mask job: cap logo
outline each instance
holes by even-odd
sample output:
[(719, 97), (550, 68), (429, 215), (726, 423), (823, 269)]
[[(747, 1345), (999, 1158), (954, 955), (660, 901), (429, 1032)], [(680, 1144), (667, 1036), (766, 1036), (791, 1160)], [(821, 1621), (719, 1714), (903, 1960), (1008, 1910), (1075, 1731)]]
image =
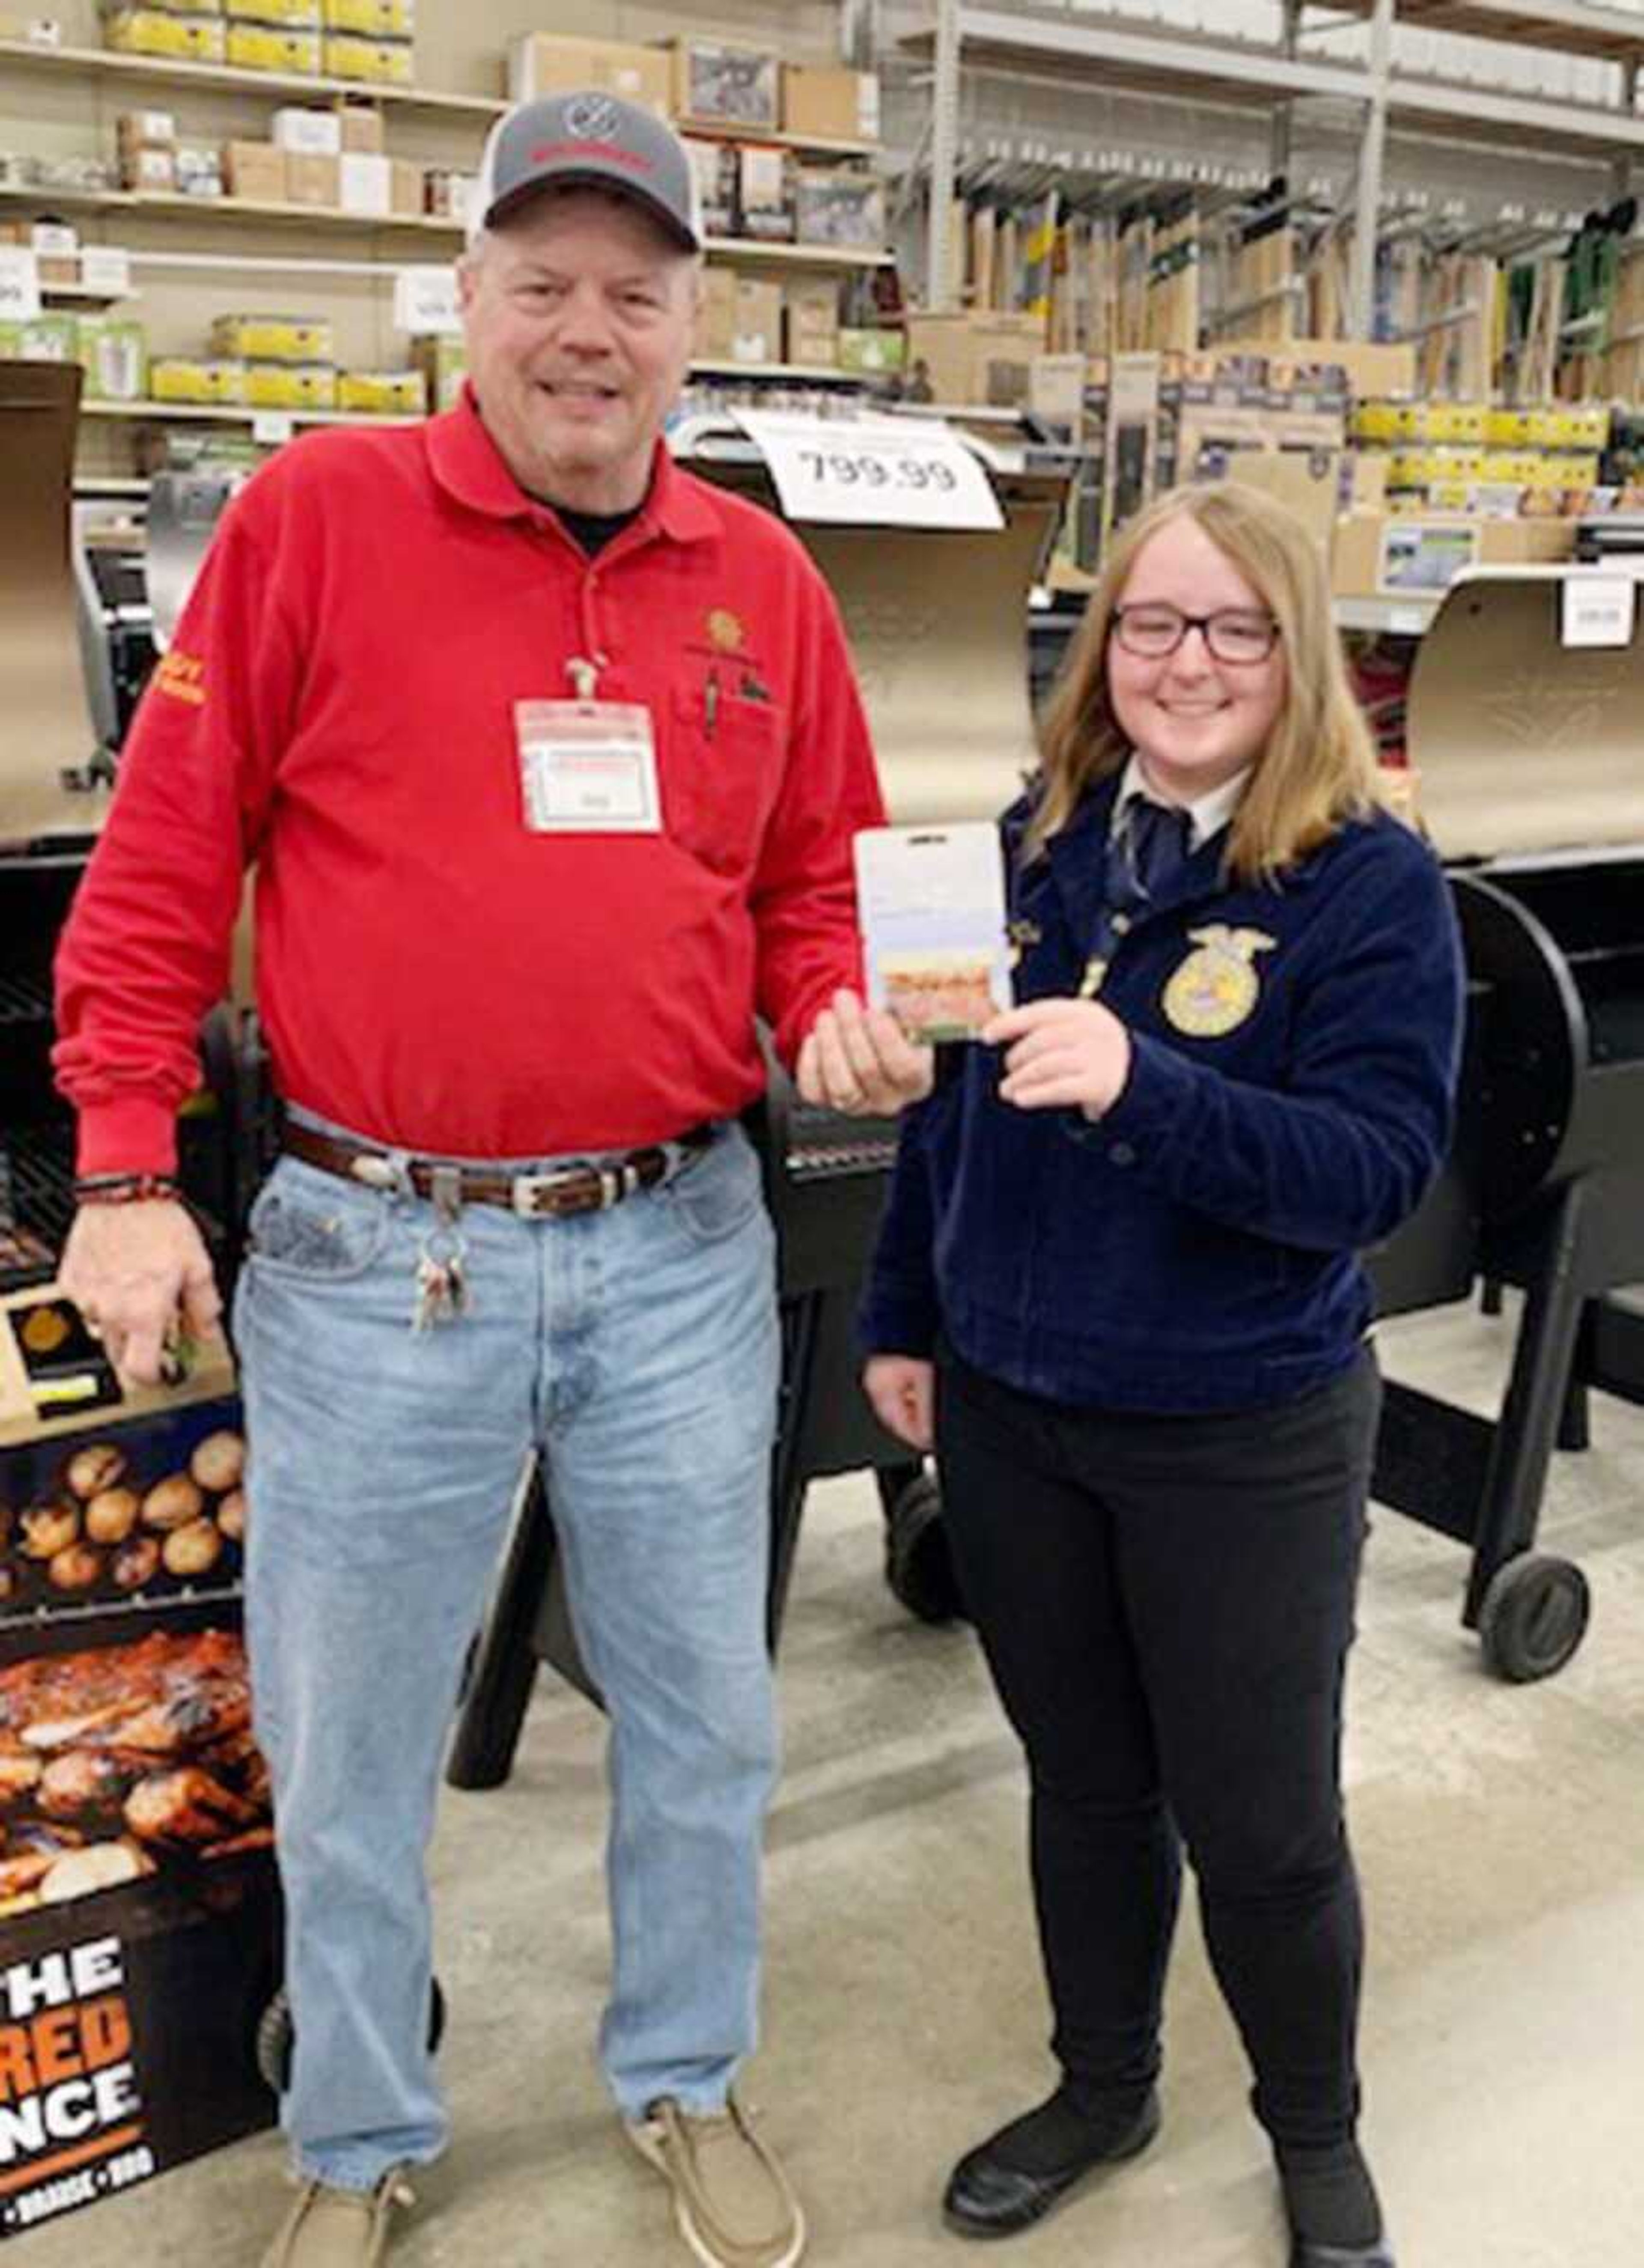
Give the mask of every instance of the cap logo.
[(616, 106), (609, 98), (601, 95), (588, 95), (575, 99), (568, 105), (564, 115), (564, 129), (571, 136), (579, 140), (613, 140), (618, 136), (621, 122)]

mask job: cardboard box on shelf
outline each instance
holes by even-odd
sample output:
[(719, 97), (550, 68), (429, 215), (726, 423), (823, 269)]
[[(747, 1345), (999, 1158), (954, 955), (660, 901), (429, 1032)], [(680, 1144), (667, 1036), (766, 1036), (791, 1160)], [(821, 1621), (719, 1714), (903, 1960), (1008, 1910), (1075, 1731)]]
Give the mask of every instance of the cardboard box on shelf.
[(1040, 317), (1024, 314), (974, 311), (947, 314), (913, 314), (907, 320), (906, 367), (917, 378), (922, 367), (933, 402), (977, 407), (1002, 398), (991, 384), (1008, 393), (1014, 382), (1005, 374), (1013, 370), (1021, 374), (1014, 399), (1024, 398), (1032, 360), (1045, 348), (1045, 325)]
[(413, 84), (413, 48), (409, 41), (369, 40), (354, 33), (328, 32), (323, 35), (322, 68), (329, 76), (371, 84), (408, 87)]
[(127, 151), (145, 148), (168, 148), (174, 145), (178, 138), (174, 114), (166, 111), (140, 110), (121, 114), (116, 122), (116, 146), (122, 157)]
[(121, 162), (121, 185), (128, 191), (144, 191), (156, 194), (171, 194), (176, 191), (175, 151), (171, 148), (143, 147), (122, 153)]
[(215, 318), (209, 340), (212, 355), (221, 358), (310, 364), (334, 361), (335, 348), (333, 325), (326, 319), (303, 314), (225, 314)]
[(357, 33), (369, 40), (412, 40), (416, 26), (415, 0), (321, 0), (322, 20), (327, 30)]
[(315, 31), (281, 27), (254, 23), (232, 23), (226, 29), (226, 59), (231, 66), (253, 70), (299, 75), (317, 74), (321, 68), (321, 35)]
[(1342, 478), (1342, 456), (1338, 450), (1321, 449), (1309, 451), (1285, 450), (1235, 451), (1227, 456), (1226, 479), (1262, 491), (1284, 506), (1306, 528), (1322, 551), (1328, 553), (1338, 517)]
[(672, 107), (674, 114), (682, 121), (759, 130), (778, 130), (781, 121), (781, 66), (776, 52), (710, 37), (681, 35), (667, 44), (672, 61)]
[(15, 359), (66, 364), (76, 361), (77, 354), (77, 318), (66, 313), (43, 313), (30, 320), (11, 325)]
[(105, 44), (114, 52), (159, 57), (169, 60), (221, 63), (226, 59), (227, 29), (220, 17), (176, 17), (159, 9), (122, 9), (104, 20)]
[(335, 209), (340, 202), (340, 158), (305, 152), (288, 152), (286, 158), (287, 198), (291, 203)]
[(391, 162), (385, 155), (346, 151), (338, 160), (340, 208), (362, 217), (389, 217), (393, 210), (393, 181)]
[(299, 155), (339, 156), (343, 146), (341, 109), (287, 106), (275, 110), (272, 122), (272, 141), (282, 151)]
[(878, 142), (881, 130), (880, 84), (876, 74), (849, 70), (786, 64), (782, 72), (782, 125), (785, 131), (826, 140)]
[(397, 158), (390, 158), (390, 211), (394, 217), (414, 218), (422, 216), (424, 207), (424, 180), (422, 167), (414, 162)]
[(424, 173), (424, 210), (430, 217), (450, 220), (459, 225), (466, 225), (469, 202), (476, 190), (476, 176), (435, 168)]
[(887, 234), (883, 182), (873, 175), (854, 170), (822, 170), (801, 166), (795, 176), (795, 203), (798, 240), (802, 243), (867, 251), (882, 250)]
[(837, 365), (840, 325), (839, 290), (832, 278), (810, 277), (791, 280), (784, 286), (785, 319), (784, 360), (812, 367), (832, 367)]
[(706, 235), (728, 236), (736, 232), (739, 167), (737, 146), (729, 142), (697, 140), (688, 136), (682, 137), (692, 171), (703, 231)]
[(460, 337), (441, 335), (420, 338), (412, 342), (411, 359), (424, 380), (429, 410), (439, 413), (455, 407), (461, 397), (467, 366), (465, 342)]
[(340, 128), (340, 153), (383, 154), (386, 149), (385, 121), (380, 110), (368, 104), (339, 98), (335, 110)]
[(222, 155), (225, 194), (231, 198), (256, 202), (284, 202), (288, 201), (288, 152), (272, 144), (233, 140), (224, 145)]
[(1338, 365), (1345, 371), (1350, 390), (1355, 397), (1411, 395), (1416, 389), (1416, 350), (1413, 343), (1392, 343), (1301, 338), (1284, 342), (1282, 351), (1286, 358), (1300, 363)]
[(156, 401), (200, 404), (240, 403), (245, 400), (246, 367), (243, 362), (217, 360), (197, 357), (166, 357), (152, 360), (150, 369), (151, 397)]
[(508, 48), (508, 83), (511, 101), (590, 89), (612, 92), (665, 117), (670, 114), (672, 75), (671, 56), (661, 48), (612, 40), (532, 32), (516, 35)]
[(336, 381), (336, 406), (340, 409), (355, 413), (420, 416), (426, 407), (426, 389), (422, 372), (414, 370), (387, 372), (342, 372)]
[(737, 173), (735, 233), (755, 241), (791, 243), (795, 239), (797, 223), (793, 161), (790, 151), (779, 147), (748, 144), (734, 148)]
[(1028, 369), (1028, 405), (1034, 414), (1068, 430), (1076, 439), (1084, 423), (1087, 368), (1087, 358), (1080, 353), (1035, 354)]
[(318, 31), (321, 22), (320, 0), (224, 0), (224, 12), (229, 18), (266, 23), (288, 30)]
[(737, 276), (734, 270), (722, 266), (709, 266), (703, 271), (699, 305), (693, 338), (692, 356), (697, 360), (728, 360), (732, 357), (735, 331)]
[(1332, 556), (1332, 588), (1338, 596), (1395, 598), (1433, 595), (1441, 592), (1466, 567), (1554, 563), (1573, 555), (1574, 524), (1569, 519), (1551, 518), (1508, 519), (1475, 517), (1353, 512), (1338, 522)]
[(730, 360), (746, 363), (769, 363), (781, 360), (783, 311), (781, 285), (746, 276), (736, 277)]
[(322, 410), (336, 407), (337, 372), (330, 365), (287, 364), (283, 362), (251, 362), (246, 367), (244, 400), (249, 408)]
[(855, 375), (887, 374), (901, 371), (906, 365), (909, 341), (903, 329), (892, 328), (841, 327), (837, 335), (837, 368)]

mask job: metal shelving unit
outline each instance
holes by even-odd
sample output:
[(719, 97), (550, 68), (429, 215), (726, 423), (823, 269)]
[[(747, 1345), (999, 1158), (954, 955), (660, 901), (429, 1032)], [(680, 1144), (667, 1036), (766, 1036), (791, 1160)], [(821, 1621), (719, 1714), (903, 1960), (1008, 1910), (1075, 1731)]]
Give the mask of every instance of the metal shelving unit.
[[(1202, 100), (1272, 113), (1279, 122), (1296, 101), (1351, 102), (1362, 114), (1355, 188), (1354, 265), (1350, 300), (1354, 336), (1369, 335), (1375, 223), (1381, 203), (1387, 134), (1400, 128), (1522, 151), (1528, 143), (1546, 152), (1589, 160), (1609, 155), (1620, 173), (1644, 146), (1644, 119), (1637, 106), (1639, 64), (1644, 58), (1644, 18), (1572, 0), (1284, 0), (1285, 28), (1279, 41), (1210, 36), (1067, 6), (1023, 10), (938, 0), (933, 27), (903, 40), (904, 51), (933, 65), (928, 249), (929, 305), (940, 307), (947, 266), (947, 231), (955, 178), (959, 78), (965, 65), (1067, 79), (1116, 92)], [(1429, 77), (1394, 67), (1392, 40), (1397, 25), (1556, 51), (1618, 65), (1620, 98), (1613, 106), (1550, 99)], [(1368, 61), (1341, 61), (1304, 47), (1310, 13), (1370, 24)]]
[(267, 72), (231, 66), (122, 54), (106, 48), (55, 46), (26, 40), (0, 40), (0, 63), (96, 78), (126, 79), (135, 86), (165, 85), (287, 97), (291, 95), (341, 97), (490, 122), (507, 107), (501, 97), (452, 93), (413, 86), (402, 87), (318, 75)]

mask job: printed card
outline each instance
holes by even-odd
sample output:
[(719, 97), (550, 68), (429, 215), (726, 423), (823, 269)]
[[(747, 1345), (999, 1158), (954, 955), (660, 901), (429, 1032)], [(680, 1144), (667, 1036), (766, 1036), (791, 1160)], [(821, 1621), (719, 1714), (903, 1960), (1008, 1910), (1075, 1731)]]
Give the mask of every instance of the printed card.
[(1002, 856), (997, 831), (990, 822), (865, 830), (855, 838), (856, 869), (870, 1005), (888, 1009), (910, 1039), (925, 1042), (972, 1038), (1010, 999)]

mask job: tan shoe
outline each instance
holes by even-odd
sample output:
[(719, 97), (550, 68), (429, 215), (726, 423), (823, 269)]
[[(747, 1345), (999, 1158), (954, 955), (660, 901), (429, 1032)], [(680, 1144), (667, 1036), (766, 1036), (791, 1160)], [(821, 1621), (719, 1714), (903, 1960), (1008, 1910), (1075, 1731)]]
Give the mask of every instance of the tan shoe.
[(378, 2268), (387, 2252), (392, 2210), (414, 2203), (413, 2193), (399, 2169), (392, 2169), (370, 2192), (344, 2191), (312, 2180), (306, 2183), (293, 2208), (262, 2259), (262, 2268)]
[(660, 2171), (673, 2191), (676, 2223), (687, 2244), (704, 2268), (789, 2268), (801, 2257), (806, 2233), (802, 2213), (782, 2168), (733, 2097), (721, 2114), (688, 2115), (670, 2098), (656, 2102), (644, 2120), (627, 2124), (627, 2134), (640, 2154)]

